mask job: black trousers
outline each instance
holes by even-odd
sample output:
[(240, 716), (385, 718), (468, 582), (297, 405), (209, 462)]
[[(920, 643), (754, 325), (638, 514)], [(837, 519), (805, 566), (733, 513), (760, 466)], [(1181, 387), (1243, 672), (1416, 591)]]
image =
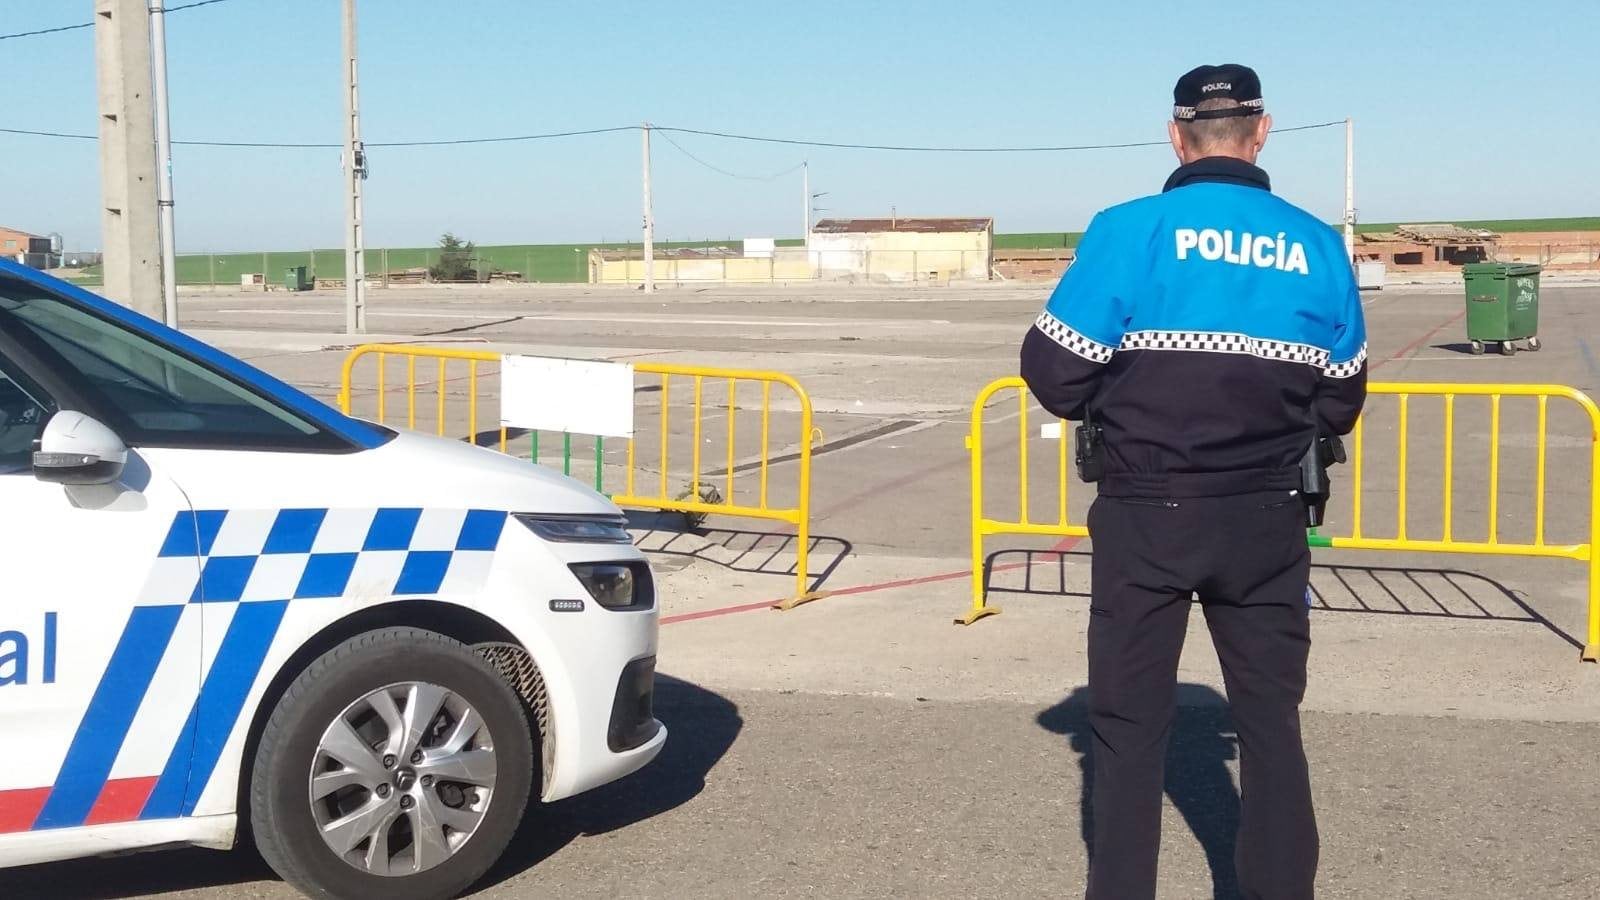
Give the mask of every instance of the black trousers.
[(1223, 497), (1160, 499), (1098, 497), (1087, 520), (1093, 541), (1091, 617), (1088, 632), (1089, 720), (1092, 731), (1093, 837), (1087, 896), (1091, 900), (1137, 900), (1155, 897), (1166, 748), (1174, 717), (1177, 668), (1192, 599), (1199, 598), (1219, 658), (1240, 746), (1241, 804), (1235, 858), (1240, 892), (1252, 900), (1295, 900), (1313, 897), (1319, 846), (1299, 719), (1310, 642), (1307, 596), (1310, 556), (1305, 542), (1303, 503), (1287, 491)]

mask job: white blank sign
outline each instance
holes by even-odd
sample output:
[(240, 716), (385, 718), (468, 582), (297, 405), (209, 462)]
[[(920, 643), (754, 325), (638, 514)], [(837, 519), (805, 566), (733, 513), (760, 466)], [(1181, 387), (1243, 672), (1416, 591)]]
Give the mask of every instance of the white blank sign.
[(633, 367), (626, 364), (508, 355), (503, 357), (501, 373), (501, 425), (511, 427), (614, 437), (632, 437), (634, 428)]

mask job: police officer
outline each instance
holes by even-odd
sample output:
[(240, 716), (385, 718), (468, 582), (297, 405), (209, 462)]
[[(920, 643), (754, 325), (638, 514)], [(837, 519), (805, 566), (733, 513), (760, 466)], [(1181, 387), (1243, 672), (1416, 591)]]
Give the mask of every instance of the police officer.
[(1177, 82), (1169, 137), (1181, 164), (1158, 194), (1108, 209), (1095, 216), (1066, 272), (1022, 346), (1021, 373), (1044, 408), (1061, 417), (1082, 421), (1080, 446), (1101, 454), (1084, 468), (1099, 470), (1099, 493), (1087, 520), (1094, 546), (1088, 643), (1089, 715), (1093, 738), (1093, 836), (1088, 898), (1154, 898), (1166, 746), (1175, 713), (1176, 673), (1192, 599), (1199, 599), (1219, 658), (1240, 746), (1242, 802), (1235, 863), (1244, 896), (1282, 900), (1312, 897), (1319, 846), (1298, 714), (1307, 681), (1309, 557), (1299, 463), (1320, 434), (1347, 434), (1366, 398), (1366, 347), (1361, 305), (1342, 241), (1327, 224), (1270, 193), (1268, 174), (1254, 164), (1272, 128), (1255, 71), (1232, 64), (1194, 68)]

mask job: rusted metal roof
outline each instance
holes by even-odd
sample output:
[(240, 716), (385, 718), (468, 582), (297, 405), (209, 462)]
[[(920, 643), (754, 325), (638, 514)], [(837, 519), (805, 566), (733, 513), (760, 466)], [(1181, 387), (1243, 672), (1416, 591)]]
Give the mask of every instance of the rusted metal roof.
[(988, 231), (992, 226), (994, 219), (986, 217), (895, 217), (889, 218), (823, 219), (814, 224), (813, 233), (870, 233), (893, 232), (936, 233)]
[(1416, 240), (1428, 242), (1465, 242), (1489, 240), (1496, 238), (1496, 233), (1487, 230), (1463, 228), (1453, 224), (1403, 224), (1397, 226), (1396, 231), (1403, 236)]
[(1407, 243), (1425, 245), (1469, 245), (1495, 242), (1500, 236), (1494, 232), (1480, 229), (1467, 229), (1451, 224), (1403, 224), (1388, 232), (1366, 232), (1358, 235), (1360, 242), (1370, 244), (1386, 244)]

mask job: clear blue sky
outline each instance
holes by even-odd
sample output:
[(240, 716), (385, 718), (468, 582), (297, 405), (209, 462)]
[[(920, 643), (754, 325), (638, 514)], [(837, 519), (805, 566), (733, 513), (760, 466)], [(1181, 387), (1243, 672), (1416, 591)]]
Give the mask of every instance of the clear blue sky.
[[(1261, 73), (1269, 110), (1283, 126), (1356, 118), (1357, 204), (1365, 222), (1600, 214), (1595, 93), (1600, 81), (1600, 4), (1589, 2), (1406, 4), (1390, 2), (1271, 3), (863, 2), (715, 3), (363, 0), (360, 23), (365, 138), (374, 141), (519, 134), (650, 122), (763, 135), (893, 144), (1072, 144), (1162, 139), (1175, 78), (1194, 64), (1239, 60)], [(550, 142), (374, 151), (368, 193), (369, 246), (429, 244), (446, 228), (484, 244), (638, 239), (640, 146), (636, 132)], [(1174, 161), (1166, 148), (1023, 155), (922, 155), (796, 148), (677, 136), (692, 153), (727, 170), (768, 175), (807, 160), (830, 215), (994, 215), (999, 231), (1079, 230), (1096, 209), (1158, 188)], [(169, 17), (172, 128), (177, 139), (340, 141), (339, 0), (233, 0)], [(178, 148), (174, 154), (180, 251), (340, 246), (342, 213), (338, 151)], [(654, 155), (658, 236), (669, 240), (799, 234), (801, 209), (799, 173), (768, 182), (731, 179), (703, 168), (657, 137)], [(0, 134), (0, 222), (36, 232), (61, 231), (74, 249), (99, 246), (97, 151), (92, 143)], [(9, 87), (0, 127), (92, 133), (97, 127), (91, 30), (0, 42)], [(1341, 129), (1277, 135), (1262, 158), (1281, 194), (1330, 220), (1338, 219), (1344, 185)], [(91, 0), (9, 1), (0, 8), (0, 34), (89, 20)]]

